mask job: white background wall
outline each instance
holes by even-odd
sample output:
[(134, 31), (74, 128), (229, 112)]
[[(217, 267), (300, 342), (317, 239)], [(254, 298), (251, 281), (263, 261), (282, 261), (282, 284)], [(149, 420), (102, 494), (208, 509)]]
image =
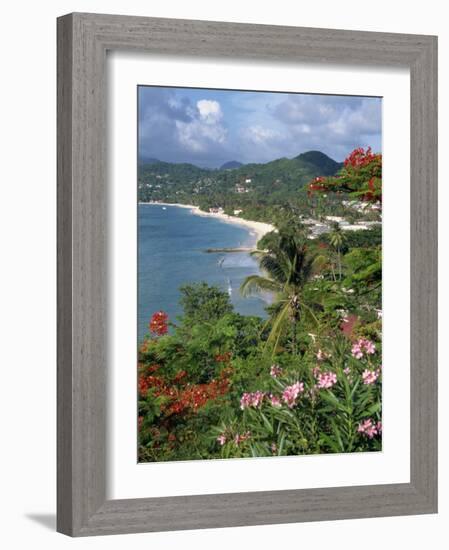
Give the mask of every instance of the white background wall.
[(432, 0), (417, 3), (379, 0), (367, 2), (349, 0), (309, 2), (279, 0), (275, 2), (231, 0), (216, 2), (209, 0), (166, 0), (162, 2), (138, 1), (61, 0), (37, 2), (11, 2), (1, 7), (0, 159), (0, 240), (0, 319), (1, 411), (0, 492), (1, 520), (0, 541), (5, 548), (40, 547), (50, 550), (54, 548), (143, 548), (221, 548), (255, 546), (261, 549), (283, 546), (346, 549), (388, 548), (397, 543), (409, 549), (446, 547), (449, 512), (447, 461), (448, 455), (447, 429), (448, 415), (444, 394), (449, 378), (446, 367), (445, 338), (448, 325), (442, 317), (449, 304), (447, 290), (444, 286), (447, 263), (444, 238), (448, 230), (448, 216), (441, 210), (441, 310), (440, 435), (440, 514), (433, 516), (391, 518), (261, 527), (94, 538), (72, 540), (54, 532), (55, 496), (55, 245), (56, 241), (55, 222), (55, 92), (56, 16), (73, 11), (85, 11), (152, 16), (413, 33), (438, 34), (440, 54), (440, 157), (443, 161), (441, 173), (440, 209), (449, 202), (449, 192), (444, 170), (449, 143), (446, 127), (449, 95), (448, 64), (449, 35), (442, 1)]

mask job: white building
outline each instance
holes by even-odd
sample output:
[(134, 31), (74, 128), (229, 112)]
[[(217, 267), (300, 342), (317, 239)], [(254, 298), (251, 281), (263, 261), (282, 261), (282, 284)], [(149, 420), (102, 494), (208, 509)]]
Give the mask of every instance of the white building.
[(248, 193), (249, 189), (241, 185), (237, 184), (235, 187), (235, 191), (238, 193)]

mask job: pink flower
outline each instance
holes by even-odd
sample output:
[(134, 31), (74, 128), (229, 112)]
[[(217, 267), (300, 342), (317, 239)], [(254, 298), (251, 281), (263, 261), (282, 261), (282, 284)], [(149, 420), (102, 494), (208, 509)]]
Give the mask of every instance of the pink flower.
[(298, 395), (304, 391), (304, 382), (297, 382), (292, 385), (285, 388), (282, 394), (282, 398), (289, 408), (293, 408), (295, 406)]
[(364, 347), (367, 354), (371, 355), (375, 354), (375, 345), (372, 341), (366, 340), (364, 342)]
[(249, 431), (248, 431), (243, 434), (236, 434), (234, 438), (234, 442), (237, 446), (238, 445), (242, 442), (250, 438), (251, 434)]
[(242, 396), (240, 402), (240, 408), (243, 410), (248, 407), (251, 406), (252, 400), (252, 394), (244, 392)]
[(364, 420), (358, 425), (357, 432), (362, 434), (371, 439), (376, 435), (378, 435), (379, 431), (379, 424), (381, 429), (381, 425), (380, 423), (374, 424), (373, 420), (371, 419), (367, 419), (365, 420)]
[(377, 432), (380, 434), (382, 433), (382, 422), (380, 421), (378, 421), (376, 425)]
[(356, 358), (356, 359), (360, 359), (363, 358), (363, 352), (359, 343), (355, 343), (352, 347), (351, 352), (352, 356)]
[(360, 359), (364, 356), (364, 352), (368, 355), (374, 355), (376, 347), (373, 342), (369, 340), (364, 338), (360, 338), (357, 342), (353, 344), (351, 351), (354, 358)]
[(226, 443), (227, 439), (225, 435), (226, 434), (222, 434), (216, 438), (217, 442), (219, 442), (221, 446), (222, 446)]
[(243, 411), (245, 408), (252, 407), (256, 408), (261, 405), (264, 398), (265, 394), (264, 392), (258, 390), (258, 391), (250, 393), (244, 393), (241, 398), (240, 403), (240, 407)]
[(378, 378), (380, 374), (380, 370), (378, 369), (374, 371), (367, 369), (365, 369), (362, 374), (363, 383), (366, 385), (370, 385), (375, 383)]
[(326, 373), (321, 373), (318, 377), (318, 381), (317, 386), (320, 388), (324, 389), (328, 389), (335, 385), (337, 382), (337, 377), (335, 373), (331, 372), (324, 372)]
[(280, 366), (276, 365), (272, 365), (270, 369), (270, 374), (273, 378), (277, 378), (278, 376), (282, 375), (283, 370)]
[(349, 367), (346, 367), (343, 371), (345, 375), (349, 376), (347, 375), (349, 375), (351, 371)]
[(257, 391), (252, 394), (252, 406), (255, 407), (259, 407), (262, 403), (265, 393), (261, 391)]
[(273, 394), (270, 394), (269, 396), (270, 402), (273, 407), (281, 407), (281, 402), (280, 397), (277, 396)]

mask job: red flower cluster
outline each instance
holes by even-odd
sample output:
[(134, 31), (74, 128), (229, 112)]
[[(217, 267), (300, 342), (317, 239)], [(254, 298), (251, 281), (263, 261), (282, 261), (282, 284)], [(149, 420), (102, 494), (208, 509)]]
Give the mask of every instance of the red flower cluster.
[(353, 196), (358, 200), (363, 200), (369, 202), (381, 202), (382, 198), (382, 155), (373, 153), (369, 146), (366, 150), (361, 147), (353, 150), (345, 160), (343, 169), (336, 176), (322, 177), (317, 177), (308, 184), (307, 189), (308, 195), (312, 196), (314, 192), (322, 192), (329, 191), (337, 194), (346, 193)]
[(371, 147), (368, 147), (365, 152), (365, 149), (360, 147), (352, 151), (350, 155), (345, 159), (344, 164), (345, 167), (352, 166), (350, 167), (356, 168), (365, 166), (376, 160), (380, 159), (382, 155), (377, 155), (372, 153)]
[(210, 383), (189, 385), (183, 389), (172, 393), (173, 402), (168, 406), (167, 411), (168, 414), (177, 414), (189, 410), (195, 412), (202, 407), (204, 407), (209, 401), (214, 400), (223, 395), (226, 394), (229, 388), (229, 380), (224, 378), (217, 380), (212, 380)]
[(179, 371), (170, 381), (161, 376), (153, 374), (159, 367), (157, 364), (148, 368), (139, 375), (138, 384), (139, 395), (144, 398), (151, 388), (155, 397), (164, 396), (166, 399), (160, 409), (166, 417), (175, 414), (180, 414), (184, 412), (195, 412), (202, 407), (206, 405), (209, 401), (214, 400), (228, 392), (230, 384), (229, 377), (230, 373), (229, 369), (222, 371), (219, 377), (207, 383), (199, 384), (191, 384), (184, 381), (187, 374), (186, 371)]
[(162, 311), (157, 311), (159, 312), (154, 313), (150, 320), (149, 327), (150, 331), (155, 335), (159, 336), (167, 334), (168, 330), (168, 314)]
[(313, 193), (315, 191), (325, 191), (326, 189), (325, 181), (326, 181), (324, 177), (316, 177), (308, 186), (308, 193), (309, 195)]

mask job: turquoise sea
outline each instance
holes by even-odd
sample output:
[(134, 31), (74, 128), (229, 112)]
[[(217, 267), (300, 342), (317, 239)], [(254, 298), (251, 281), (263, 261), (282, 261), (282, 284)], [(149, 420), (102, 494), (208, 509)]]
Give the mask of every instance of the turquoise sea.
[(264, 308), (267, 304), (262, 298), (255, 296), (243, 298), (239, 291), (240, 285), (246, 276), (259, 272), (258, 263), (246, 252), (228, 253), (204, 253), (207, 248), (227, 248), (251, 246), (255, 244), (256, 238), (250, 233), (250, 229), (213, 218), (196, 215), (186, 208), (153, 204), (139, 204), (138, 209), (138, 336), (140, 341), (147, 332), (148, 322), (153, 312), (161, 310), (166, 311), (172, 320), (183, 313), (179, 305), (179, 287), (186, 283), (205, 281), (211, 285), (216, 285), (228, 292), (235, 309), (242, 314), (266, 317)]

